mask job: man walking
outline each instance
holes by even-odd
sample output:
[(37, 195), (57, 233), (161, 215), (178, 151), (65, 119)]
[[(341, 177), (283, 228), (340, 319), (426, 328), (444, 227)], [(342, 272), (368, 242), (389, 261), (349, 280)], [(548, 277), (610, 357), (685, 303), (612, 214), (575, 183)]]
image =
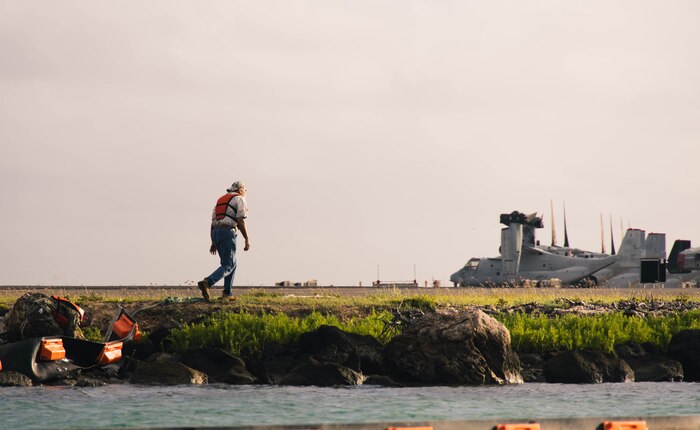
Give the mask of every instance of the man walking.
[(214, 255), (218, 252), (220, 259), (220, 266), (209, 276), (197, 283), (206, 302), (210, 300), (209, 289), (223, 277), (224, 283), (222, 299), (228, 299), (233, 298), (231, 288), (236, 269), (236, 245), (237, 233), (239, 229), (245, 240), (244, 251), (249, 251), (250, 243), (245, 221), (248, 209), (245, 197), (247, 189), (242, 181), (236, 181), (227, 189), (227, 193), (218, 199), (212, 215), (211, 232), (212, 243), (209, 251)]

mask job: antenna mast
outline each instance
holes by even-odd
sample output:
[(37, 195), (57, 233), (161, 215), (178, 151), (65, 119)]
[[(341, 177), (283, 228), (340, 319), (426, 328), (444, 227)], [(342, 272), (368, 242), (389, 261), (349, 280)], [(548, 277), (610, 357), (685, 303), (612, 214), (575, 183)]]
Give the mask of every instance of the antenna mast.
[(606, 252), (604, 241), (604, 229), (603, 218), (603, 214), (601, 211), (600, 216), (601, 236), (601, 251), (604, 255)]
[(553, 204), (552, 200), (550, 198), (550, 202), (551, 222), (551, 246), (557, 246), (557, 241), (555, 227), (554, 219)]

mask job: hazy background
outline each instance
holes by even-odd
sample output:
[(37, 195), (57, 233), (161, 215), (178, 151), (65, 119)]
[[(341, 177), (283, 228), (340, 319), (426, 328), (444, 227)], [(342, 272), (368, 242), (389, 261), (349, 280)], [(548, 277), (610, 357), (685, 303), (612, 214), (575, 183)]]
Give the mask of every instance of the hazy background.
[(600, 212), (604, 213), (607, 238), (611, 214), (617, 247), (621, 224), (667, 234), (668, 251), (676, 237), (700, 242), (698, 163), (700, 159), (700, 3), (693, 1), (360, 1), (104, 1), (1, 1), (0, 6), (0, 284), (115, 285), (140, 284), (181, 284), (199, 280), (216, 268), (219, 259), (208, 254), (210, 213), (216, 200), (235, 179), (247, 182), (252, 250), (240, 253), (235, 284), (257, 285), (317, 278), (321, 284), (369, 284), (379, 273), (382, 280), (412, 280), (414, 263), (419, 281), (439, 279), (444, 282), (471, 257), (498, 255), (500, 212), (544, 212), (546, 228), (538, 232), (543, 243), (550, 243), (549, 203), (554, 200), (559, 239), (563, 241), (562, 204), (565, 200), (571, 245), (600, 250)]

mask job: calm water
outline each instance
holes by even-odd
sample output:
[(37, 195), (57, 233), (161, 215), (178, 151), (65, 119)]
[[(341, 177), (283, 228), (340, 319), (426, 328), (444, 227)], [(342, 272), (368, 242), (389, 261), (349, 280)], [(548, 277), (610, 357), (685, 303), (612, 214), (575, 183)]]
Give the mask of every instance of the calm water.
[(275, 424), (299, 424), (507, 418), (535, 418), (700, 415), (700, 383), (647, 383), (580, 385), (539, 384), (531, 383), (517, 386), (491, 387), (469, 387), (385, 388), (370, 386), (342, 388), (210, 385), (206, 386), (144, 387), (125, 385), (91, 388), (42, 387), (20, 388), (0, 388), (0, 429), (86, 428), (184, 426), (225, 426)]

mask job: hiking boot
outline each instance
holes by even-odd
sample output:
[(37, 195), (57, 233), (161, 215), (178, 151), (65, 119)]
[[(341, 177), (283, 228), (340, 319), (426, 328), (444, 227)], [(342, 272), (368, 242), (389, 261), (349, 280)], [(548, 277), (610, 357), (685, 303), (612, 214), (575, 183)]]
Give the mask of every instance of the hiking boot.
[(209, 280), (205, 279), (203, 280), (198, 282), (198, 286), (204, 299), (208, 302), (210, 301), (210, 297), (209, 290), (210, 286), (208, 281)]
[(235, 301), (237, 297), (229, 293), (222, 293), (222, 295), (220, 299), (222, 301)]

